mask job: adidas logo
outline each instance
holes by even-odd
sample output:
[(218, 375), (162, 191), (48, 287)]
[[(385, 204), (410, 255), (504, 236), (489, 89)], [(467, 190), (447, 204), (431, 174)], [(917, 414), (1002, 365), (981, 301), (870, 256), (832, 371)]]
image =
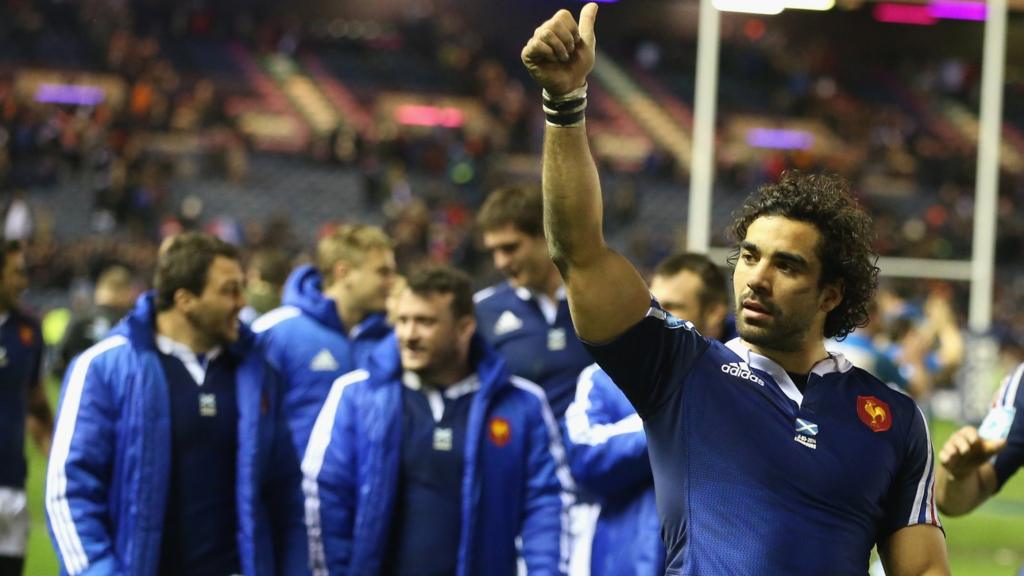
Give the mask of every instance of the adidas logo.
[(509, 310), (505, 310), (499, 317), (494, 326), (494, 336), (500, 336), (512, 332), (521, 328), (523, 324), (521, 319)]
[(315, 372), (334, 371), (339, 368), (337, 361), (328, 349), (324, 348), (319, 351), (313, 358), (309, 366), (310, 370)]
[(765, 386), (764, 381), (754, 374), (746, 362), (734, 362), (732, 363), (724, 364), (720, 367), (722, 372), (737, 377), (756, 383), (761, 386)]

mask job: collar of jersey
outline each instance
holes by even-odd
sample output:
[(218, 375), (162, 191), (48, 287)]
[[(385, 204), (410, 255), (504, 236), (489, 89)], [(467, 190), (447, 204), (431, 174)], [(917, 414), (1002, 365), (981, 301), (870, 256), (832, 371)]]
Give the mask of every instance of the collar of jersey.
[(528, 301), (532, 299), (536, 301), (548, 325), (554, 325), (556, 321), (560, 302), (566, 299), (566, 294), (564, 284), (556, 290), (554, 301), (545, 294), (538, 293), (525, 287), (520, 287), (515, 289), (515, 293), (522, 301)]
[[(469, 375), (465, 378), (445, 388), (442, 392), (445, 398), (452, 400), (457, 399), (469, 393), (479, 390), (480, 386), (480, 380), (478, 375), (474, 372)], [(424, 386), (419, 375), (411, 371), (404, 371), (402, 379), (403, 385), (412, 390), (434, 389), (428, 386)]]
[[(755, 352), (741, 338), (737, 337), (726, 343), (727, 348), (744, 360), (752, 367), (768, 373), (777, 384), (784, 394), (798, 405), (802, 405), (803, 395), (785, 370), (778, 364), (769, 358)], [(812, 367), (811, 374), (822, 376), (833, 373), (846, 373), (854, 366), (841, 354), (836, 352), (828, 352), (829, 357), (821, 360)]]
[(207, 368), (212, 361), (220, 355), (223, 349), (219, 346), (212, 349), (205, 355), (205, 363), (200, 363), (197, 356), (188, 346), (162, 334), (156, 334), (156, 343), (158, 350), (163, 354), (175, 357), (181, 361), (199, 386), (203, 385)]

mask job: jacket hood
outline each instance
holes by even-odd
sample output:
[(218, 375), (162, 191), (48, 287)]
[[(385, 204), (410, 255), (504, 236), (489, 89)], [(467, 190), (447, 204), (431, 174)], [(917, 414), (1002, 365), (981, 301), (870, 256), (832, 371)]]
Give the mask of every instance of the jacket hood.
[[(111, 330), (110, 335), (122, 335), (128, 338), (132, 343), (133, 347), (143, 349), (156, 349), (155, 337), (156, 333), (156, 314), (155, 291), (150, 290), (139, 296), (133, 309)], [(248, 326), (239, 321), (239, 339), (227, 346), (228, 351), (239, 356), (243, 356), (249, 352), (255, 344), (255, 335)]]
[(319, 272), (314, 266), (304, 265), (295, 269), (289, 276), (286, 282), (281, 304), (294, 306), (323, 324), (337, 331), (345, 333), (346, 331), (338, 314), (335, 301), (324, 296), (322, 278)]
[[(469, 362), (480, 379), (481, 394), (488, 397), (493, 395), (503, 387), (508, 385), (510, 375), (505, 360), (490, 347), (478, 331), (473, 335), (470, 346)], [(367, 363), (367, 368), (374, 380), (381, 383), (386, 382), (401, 381), (402, 367), (398, 340), (396, 335), (392, 334), (380, 343), (371, 354)]]

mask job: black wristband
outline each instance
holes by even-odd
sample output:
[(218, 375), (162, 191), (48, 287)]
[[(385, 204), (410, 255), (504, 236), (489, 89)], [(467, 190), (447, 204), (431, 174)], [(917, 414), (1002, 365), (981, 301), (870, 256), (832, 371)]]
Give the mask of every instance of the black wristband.
[(579, 110), (579, 111), (567, 114), (546, 114), (546, 122), (550, 125), (560, 127), (568, 127), (580, 125), (584, 122), (585, 114), (584, 110)]

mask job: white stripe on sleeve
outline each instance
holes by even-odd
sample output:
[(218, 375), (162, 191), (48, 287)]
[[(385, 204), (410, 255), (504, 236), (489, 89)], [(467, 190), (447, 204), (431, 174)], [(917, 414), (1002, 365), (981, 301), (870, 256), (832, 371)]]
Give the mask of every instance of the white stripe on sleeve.
[(590, 421), (589, 412), (592, 405), (589, 396), (594, 386), (594, 376), (600, 368), (595, 363), (583, 370), (578, 380), (575, 399), (566, 412), (566, 423), (569, 439), (573, 443), (579, 445), (597, 446), (605, 443), (611, 438), (615, 436), (643, 431), (643, 422), (639, 415), (634, 413), (611, 424), (594, 424)]
[(925, 465), (920, 479), (907, 525), (919, 524), (918, 519), (924, 506), (924, 523), (942, 526), (935, 512), (934, 505), (934, 485), (933, 452), (927, 420), (920, 408), (915, 406), (918, 414), (922, 420), (926, 436), (927, 456)]
[(575, 484), (568, 468), (565, 450), (562, 443), (560, 430), (546, 397), (544, 390), (538, 385), (526, 379), (512, 375), (509, 382), (517, 388), (530, 393), (537, 397), (542, 408), (542, 413), (549, 435), (549, 449), (556, 463), (556, 475), (562, 487), (560, 496), (562, 507), (560, 516), (561, 520), (560, 555), (560, 571), (568, 572), (570, 547), (569, 510), (575, 500)]
[(322, 530), (318, 481), (327, 449), (330, 443), (337, 410), (344, 390), (351, 384), (366, 380), (370, 374), (364, 370), (357, 370), (343, 375), (336, 379), (316, 420), (304, 455), (301, 467), (303, 474), (302, 488), (305, 498), (304, 506), (309, 550), (309, 562), (315, 576), (327, 575), (327, 569)]
[(83, 352), (75, 362), (67, 382), (54, 435), (48, 467), (45, 497), (45, 506), (62, 559), (68, 573), (73, 576), (82, 572), (90, 565), (73, 519), (67, 497), (67, 462), (79, 412), (83, 390), (91, 363), (101, 354), (128, 343), (127, 337), (119, 335), (105, 339)]

